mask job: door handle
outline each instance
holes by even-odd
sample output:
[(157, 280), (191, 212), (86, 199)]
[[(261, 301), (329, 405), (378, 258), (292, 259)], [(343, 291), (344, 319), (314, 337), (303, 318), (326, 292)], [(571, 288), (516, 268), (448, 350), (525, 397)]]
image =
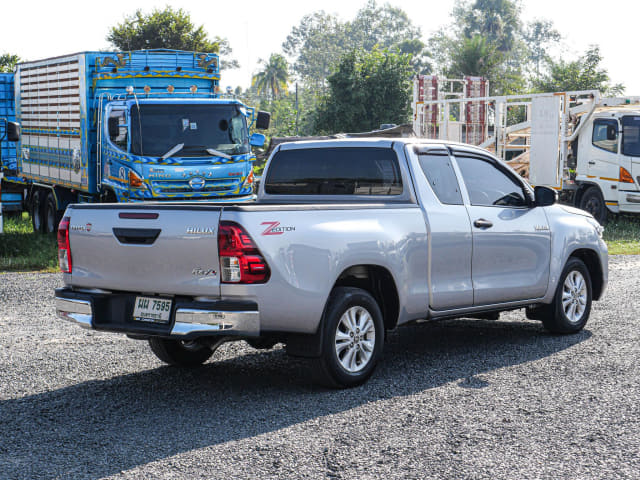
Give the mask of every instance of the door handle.
[(589, 161), (588, 164), (590, 165), (594, 165), (597, 163), (594, 161)]
[(481, 218), (474, 221), (474, 226), (481, 229), (485, 229), (489, 228), (493, 226), (493, 224), (491, 221), (484, 219)]

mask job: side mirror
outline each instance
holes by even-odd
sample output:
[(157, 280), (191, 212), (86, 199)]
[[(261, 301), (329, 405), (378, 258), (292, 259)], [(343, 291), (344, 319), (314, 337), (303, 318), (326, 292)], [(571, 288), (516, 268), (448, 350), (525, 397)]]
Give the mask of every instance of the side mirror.
[(551, 188), (543, 186), (536, 186), (534, 190), (535, 196), (535, 206), (543, 207), (552, 205), (556, 203), (558, 199), (558, 195), (557, 191)]
[(266, 139), (265, 135), (259, 133), (255, 133), (250, 136), (249, 142), (251, 146), (256, 147), (263, 147), (266, 141)]
[(617, 130), (616, 126), (612, 125), (607, 125), (607, 130), (606, 132), (607, 136), (607, 140), (616, 140), (617, 138)]
[(7, 140), (11, 142), (18, 142), (20, 138), (20, 126), (18, 123), (14, 122), (7, 122)]
[(268, 112), (262, 111), (258, 111), (256, 121), (256, 128), (259, 129), (267, 129), (269, 128), (270, 120), (270, 113)]
[(109, 117), (108, 120), (108, 133), (110, 138), (113, 139), (119, 136), (119, 118), (115, 117)]

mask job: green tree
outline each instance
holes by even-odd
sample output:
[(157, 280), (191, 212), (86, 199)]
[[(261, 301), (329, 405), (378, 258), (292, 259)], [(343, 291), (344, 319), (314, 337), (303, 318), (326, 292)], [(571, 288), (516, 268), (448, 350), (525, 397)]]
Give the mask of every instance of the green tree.
[[(232, 52), (228, 40), (218, 37), (210, 41), (203, 26), (196, 27), (191, 20), (190, 15), (181, 8), (175, 10), (167, 5), (164, 10), (155, 9), (149, 14), (145, 14), (139, 9), (131, 16), (125, 17), (124, 22), (111, 28), (106, 38), (115, 47), (121, 50), (130, 50), (164, 48), (212, 53), (218, 53), (223, 57), (228, 57)], [(220, 63), (222, 68), (235, 68), (239, 66), (235, 59), (223, 58)]]
[(18, 55), (9, 54), (8, 52), (4, 54), (0, 55), (0, 72), (14, 72), (16, 64), (20, 62), (20, 59)]
[(465, 75), (488, 77), (492, 76), (496, 68), (502, 61), (502, 54), (486, 38), (479, 35), (476, 35), (471, 38), (463, 38), (452, 53), (450, 72), (457, 77)]
[(330, 74), (335, 63), (346, 50), (348, 41), (345, 26), (338, 18), (323, 11), (318, 11), (303, 17), (299, 25), (293, 27), (282, 46), (285, 53), (291, 57), (296, 58), (292, 68), (304, 83), (319, 91), (324, 89), (324, 82), (326, 78)]
[(460, 3), (454, 8), (453, 15), (457, 20), (463, 36), (468, 39), (478, 35), (482, 36), (500, 52), (508, 52), (512, 50), (521, 32), (520, 11), (520, 6), (518, 2), (513, 0), (474, 0), (472, 4)]
[(336, 17), (321, 11), (303, 17), (299, 26), (294, 27), (283, 44), (283, 49), (286, 54), (294, 59), (293, 70), (306, 85), (314, 87), (319, 91), (323, 91), (328, 76), (333, 72), (338, 61), (343, 55), (354, 49), (371, 51), (375, 48), (387, 49), (401, 53), (408, 53), (412, 55), (412, 66), (416, 73), (430, 72), (429, 56), (421, 40), (421, 30), (414, 26), (407, 14), (403, 11), (386, 3), (380, 7), (374, 0), (369, 0), (352, 21), (342, 22)]
[[(429, 50), (435, 53), (435, 60), (438, 65), (438, 71), (446, 76), (457, 77), (465, 75), (480, 75), (489, 79), (492, 94), (512, 94), (527, 91), (535, 76), (539, 75), (540, 65), (547, 56), (547, 49), (560, 38), (551, 21), (537, 20), (524, 27), (520, 17), (521, 9), (519, 0), (460, 0), (456, 5), (452, 14), (454, 21), (453, 25), (436, 33), (428, 42)], [(535, 72), (534, 76), (527, 76), (522, 72)]]
[(624, 93), (624, 86), (620, 84), (611, 85), (607, 70), (601, 66), (602, 57), (598, 46), (593, 45), (577, 60), (568, 62), (561, 59), (557, 61), (551, 60), (549, 64), (549, 73), (536, 81), (534, 84), (537, 91), (546, 92), (584, 90), (596, 89), (606, 95), (618, 95)]
[(260, 60), (264, 67), (260, 72), (253, 77), (251, 86), (255, 86), (258, 95), (270, 95), (270, 98), (275, 99), (287, 93), (288, 76), (288, 65), (285, 57), (279, 54), (271, 54), (269, 61)]
[(401, 54), (387, 50), (375, 49), (369, 53), (363, 50), (353, 50), (342, 57), (335, 73), (328, 78), (329, 92), (320, 102), (316, 116), (316, 128), (321, 131), (332, 133), (366, 131), (376, 129), (383, 123), (406, 123), (410, 116), (410, 105), (412, 68), (409, 54)]
[(558, 43), (561, 39), (560, 33), (553, 27), (553, 23), (548, 20), (542, 20), (538, 19), (529, 23), (524, 31), (524, 38), (529, 50), (529, 59), (535, 66), (536, 77), (540, 75), (540, 65), (549, 60), (548, 47), (553, 44)]

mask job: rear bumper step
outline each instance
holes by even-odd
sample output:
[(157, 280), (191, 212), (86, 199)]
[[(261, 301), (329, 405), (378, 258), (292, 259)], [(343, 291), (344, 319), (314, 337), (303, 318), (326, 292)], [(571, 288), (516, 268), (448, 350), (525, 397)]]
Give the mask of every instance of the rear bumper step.
[(152, 323), (133, 320), (133, 312), (136, 294), (132, 293), (99, 293), (75, 291), (70, 288), (56, 289), (56, 312), (59, 318), (76, 323), (84, 328), (138, 335), (169, 337), (184, 339), (189, 339), (205, 336), (244, 336), (251, 337), (260, 335), (260, 319), (256, 302), (222, 300), (218, 301), (196, 302), (186, 297), (175, 297), (170, 321), (166, 323)]

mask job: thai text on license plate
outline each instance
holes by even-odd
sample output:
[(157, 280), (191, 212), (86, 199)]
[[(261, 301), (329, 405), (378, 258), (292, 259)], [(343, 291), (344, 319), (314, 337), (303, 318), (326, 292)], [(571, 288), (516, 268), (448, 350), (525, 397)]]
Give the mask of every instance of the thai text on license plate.
[(135, 301), (135, 305), (133, 315), (134, 320), (161, 323), (168, 323), (170, 319), (172, 300), (159, 298), (138, 296)]

